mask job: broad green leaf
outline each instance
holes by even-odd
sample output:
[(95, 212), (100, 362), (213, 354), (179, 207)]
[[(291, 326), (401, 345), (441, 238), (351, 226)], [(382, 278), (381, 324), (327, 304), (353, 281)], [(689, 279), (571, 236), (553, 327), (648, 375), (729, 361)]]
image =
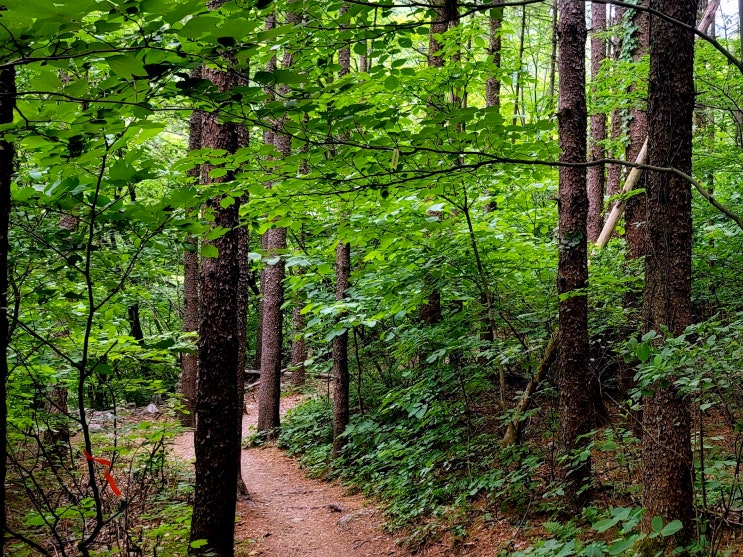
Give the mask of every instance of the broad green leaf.
[(218, 249), (214, 245), (210, 244), (203, 244), (201, 247), (201, 256), (205, 258), (217, 258), (219, 254)]
[(147, 73), (142, 62), (133, 56), (123, 54), (111, 56), (106, 59), (112, 71), (118, 75), (127, 79), (130, 79), (134, 76), (147, 76)]

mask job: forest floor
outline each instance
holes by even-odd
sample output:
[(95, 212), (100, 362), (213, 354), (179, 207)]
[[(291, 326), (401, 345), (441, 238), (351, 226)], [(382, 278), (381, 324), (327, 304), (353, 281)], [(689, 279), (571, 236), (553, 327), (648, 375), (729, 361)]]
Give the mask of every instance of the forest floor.
[[(349, 494), (340, 483), (308, 478), (296, 461), (274, 446), (245, 448), (242, 453), (242, 474), (252, 500), (238, 503), (236, 533), (236, 557), (402, 557), (413, 556), (412, 552), (403, 547), (394, 536), (385, 533), (383, 515), (371, 501), (359, 494)], [(427, 546), (414, 554), (420, 557), (482, 557), (498, 555), (501, 550), (523, 549), (530, 544), (521, 529), (504, 520), (483, 528), (475, 528), (466, 542), (455, 545), (444, 539)], [(193, 433), (189, 431), (177, 437), (172, 449), (177, 458), (188, 461), (194, 458)], [(243, 425), (244, 435), (257, 423), (258, 404), (254, 397), (248, 394)], [(304, 399), (303, 395), (292, 394), (281, 398), (281, 415)]]

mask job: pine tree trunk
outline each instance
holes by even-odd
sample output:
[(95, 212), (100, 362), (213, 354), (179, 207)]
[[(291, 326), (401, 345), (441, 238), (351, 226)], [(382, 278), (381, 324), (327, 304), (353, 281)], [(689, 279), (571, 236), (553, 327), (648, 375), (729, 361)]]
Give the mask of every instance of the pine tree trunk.
[[(595, 165), (588, 168), (588, 200), (589, 204), (587, 226), (588, 241), (595, 243), (601, 233), (602, 225), (602, 215), (605, 184), (605, 165)], [(601, 67), (606, 55), (606, 43), (602, 36), (606, 26), (606, 5), (593, 2), (591, 6), (591, 68), (592, 90), (594, 94), (597, 88), (595, 83), (598, 78)], [(604, 149), (601, 144), (606, 138), (606, 118), (603, 112), (598, 111), (590, 116), (589, 162), (602, 159), (605, 155)]]
[[(625, 208), (625, 227), (626, 259), (629, 261), (644, 257), (646, 252), (645, 245), (647, 213), (645, 193), (638, 193), (628, 199)], [(635, 161), (647, 137), (647, 112), (645, 106), (633, 108), (629, 132), (629, 144), (626, 150), (626, 160)], [(636, 10), (633, 17), (633, 23), (636, 27), (633, 39), (636, 45), (632, 58), (637, 62), (648, 53), (648, 12)], [(642, 304), (641, 296), (632, 290), (623, 295), (623, 305), (628, 321), (626, 328), (629, 333), (637, 330)], [(617, 382), (621, 393), (626, 398), (628, 392), (636, 386), (634, 365), (620, 361), (618, 369)], [(642, 437), (642, 410), (630, 410), (631, 426), (637, 437)], [(645, 189), (647, 173), (642, 173), (635, 188)], [(632, 267), (628, 266), (626, 273), (629, 274)], [(647, 7), (647, 0), (641, 3)]]
[(296, 301), (293, 311), (292, 329), (293, 337), (291, 355), (291, 368), (292, 372), (291, 383), (295, 386), (301, 386), (305, 384), (306, 378), (306, 371), (304, 363), (307, 358), (307, 349), (306, 342), (303, 335), (306, 325), (306, 321), (305, 316), (302, 312), (302, 305)]
[[(349, 383), (350, 385), (348, 358), (348, 330), (333, 338), (333, 407), (334, 411), (333, 430), (333, 444), (332, 455), (334, 459), (339, 456), (343, 447), (343, 439), (340, 437), (349, 423)], [(343, 301), (349, 288), (350, 270), (350, 244), (341, 241), (336, 248), (336, 300)]]
[[(636, 259), (645, 255), (645, 249), (644, 245), (645, 235), (644, 225), (647, 219), (645, 194), (639, 194), (628, 198), (625, 210), (625, 238), (627, 246), (627, 259)], [(644, 143), (648, 133), (647, 112), (643, 107), (633, 109), (632, 118), (629, 130), (629, 144), (626, 151), (626, 160), (635, 161)], [(637, 62), (648, 53), (648, 19), (647, 12), (638, 10), (634, 12), (633, 23), (637, 28), (633, 38), (636, 45), (633, 55), (633, 60)], [(635, 188), (645, 188), (646, 175), (644, 172)], [(647, 0), (642, 3), (647, 5)]]
[[(184, 273), (184, 297), (183, 332), (197, 332), (199, 323), (199, 240), (193, 236), (188, 236), (185, 241), (186, 246), (183, 257)], [(181, 362), (180, 393), (183, 398), (184, 411), (180, 416), (181, 423), (186, 427), (195, 427), (196, 423), (195, 403), (196, 399), (198, 368), (198, 355), (184, 353)], [(190, 117), (189, 140), (189, 151), (200, 149), (202, 145), (201, 138), (201, 126), (203, 112), (194, 110)], [(200, 174), (200, 167), (196, 166), (188, 172), (190, 177), (197, 178)], [(201, 68), (192, 71), (192, 77), (201, 78)]]
[[(559, 319), (561, 348), (559, 352), (559, 371), (560, 447), (563, 454), (570, 455), (580, 451), (588, 442), (579, 438), (590, 430), (591, 403), (588, 391), (589, 379), (589, 349), (587, 319), (587, 296), (575, 295), (575, 291), (586, 287), (588, 278), (587, 259), (586, 224), (588, 205), (585, 168), (561, 167), (559, 173), (559, 191), (558, 195), (559, 221), (558, 294), (567, 296), (559, 302)], [(558, 63), (559, 85), (558, 124), (561, 161), (578, 163), (586, 161), (586, 126), (587, 114), (585, 92), (585, 48), (586, 42), (585, 9), (582, 0), (560, 0), (558, 29), (559, 47)], [(591, 465), (589, 458), (577, 463), (568, 463), (563, 471), (566, 502), (571, 509), (581, 508), (591, 496), (587, 485), (590, 481)]]
[[(275, 227), (265, 232), (266, 256), (277, 260), (268, 265), (264, 271), (265, 283), (263, 287), (262, 312), (261, 381), (259, 395), (258, 431), (263, 432), (270, 438), (277, 434), (280, 423), (280, 392), (283, 346), (283, 314), (285, 266), (284, 259), (280, 256), (287, 246), (287, 232), (285, 228)], [(276, 123), (276, 132), (273, 139), (277, 151), (285, 158), (292, 155), (292, 137), (282, 132), (286, 116)], [(287, 48), (282, 59), (282, 69), (290, 69), (293, 63), (292, 50)], [(286, 15), (287, 25), (298, 25), (301, 21), (301, 15), (291, 10)], [(290, 89), (283, 84), (278, 91), (280, 98), (287, 98)]]
[[(3, 532), (7, 523), (6, 506), (7, 424), (7, 380), (9, 371), (7, 358), (10, 330), (8, 312), (8, 269), (9, 243), (8, 236), (10, 224), (11, 198), (11, 183), (14, 167), (14, 146), (4, 139), (0, 139), (0, 446), (0, 526)], [(0, 70), (0, 124), (12, 123), (16, 96), (15, 70), (11, 68)], [(0, 557), (5, 555), (4, 544), (0, 543)]]
[[(644, 315), (647, 329), (659, 330), (666, 326), (671, 335), (679, 335), (692, 321), (691, 296), (691, 247), (692, 243), (691, 186), (683, 179), (669, 173), (649, 172), (647, 178), (647, 255), (645, 259), (646, 284), (644, 294)], [(691, 423), (689, 403), (675, 390), (672, 378), (650, 385), (653, 395), (644, 399), (642, 469), (644, 524), (647, 530), (652, 517), (659, 516), (666, 520), (678, 519), (685, 525), (675, 541), (682, 542), (691, 538), (694, 526), (693, 487), (693, 471), (690, 433)], [(650, 25), (650, 72), (648, 102), (649, 165), (675, 168), (687, 174), (691, 174), (693, 108), (695, 98), (693, 76), (694, 50), (694, 34), (653, 16)], [(694, 26), (697, 7), (697, 0), (650, 0), (650, 7), (690, 26)]]
[[(497, 7), (492, 9), (489, 19), (489, 43), (488, 54), (491, 58), (491, 63), (499, 70), (501, 69), (502, 41), (501, 33), (504, 7)], [(486, 81), (486, 93), (485, 98), (487, 107), (500, 106), (500, 94), (501, 84), (500, 75), (490, 75)]]
[[(283, 339), (283, 312), (281, 308), (284, 298), (284, 290), (285, 266), (283, 258), (279, 257), (274, 263), (268, 264), (263, 272), (264, 282), (262, 297), (262, 324), (261, 379), (259, 394), (259, 408), (257, 428), (259, 432), (263, 432), (270, 438), (276, 435), (280, 422), (280, 385)], [(286, 249), (286, 229), (276, 227), (266, 232), (266, 254), (268, 258), (276, 257), (278, 253)]]
[[(203, 259), (201, 267), (201, 320), (199, 328), (199, 376), (196, 411), (197, 422), (194, 440), (196, 459), (196, 478), (191, 533), (191, 540), (207, 539), (205, 546), (190, 549), (190, 553), (196, 555), (214, 554), (218, 557), (232, 557), (234, 553), (234, 529), (240, 456), (240, 440), (234, 424), (241, 407), (237, 391), (239, 354), (238, 322), (239, 248), (239, 203), (235, 202), (227, 207), (220, 206), (221, 197), (208, 201), (206, 211), (213, 213), (215, 226), (227, 229), (227, 233), (213, 242), (218, 251), (217, 257)], [(202, 120), (202, 144), (204, 148), (224, 150), (233, 154), (237, 147), (237, 132), (235, 124), (220, 124), (218, 113), (204, 113)], [(235, 72), (224, 72), (203, 68), (204, 77), (212, 81), (221, 92), (235, 87)], [(207, 184), (231, 180), (230, 174), (217, 179), (210, 178), (211, 165), (205, 163), (201, 170), (202, 183)]]
[[(610, 196), (618, 194), (621, 188), (622, 167), (619, 165), (612, 164), (607, 166), (606, 187), (606, 193)], [(622, 133), (622, 112), (618, 109), (614, 109), (611, 114), (611, 120), (609, 134), (611, 142), (617, 143)], [(621, 36), (618, 35), (612, 42), (611, 47), (612, 58), (618, 61), (622, 47), (622, 43)], [(614, 6), (614, 25), (621, 25), (626, 9), (622, 6)], [(615, 151), (611, 153), (613, 158), (619, 158), (620, 154)]]

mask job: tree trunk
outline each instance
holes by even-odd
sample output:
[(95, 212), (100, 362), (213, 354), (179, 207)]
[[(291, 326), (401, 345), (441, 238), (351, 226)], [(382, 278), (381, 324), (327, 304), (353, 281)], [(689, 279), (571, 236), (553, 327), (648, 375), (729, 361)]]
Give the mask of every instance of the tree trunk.
[[(14, 167), (14, 146), (4, 139), (0, 139), (0, 355), (0, 505), (0, 527), (4, 533), (7, 522), (6, 503), (7, 424), (7, 382), (9, 370), (7, 360), (10, 330), (8, 318), (8, 270), (10, 213), (11, 207), (11, 183)], [(0, 70), (0, 124), (13, 123), (16, 94), (15, 72), (13, 68)], [(0, 542), (0, 557), (5, 555), (4, 544)]]
[[(194, 440), (196, 459), (195, 493), (191, 531), (191, 540), (208, 540), (202, 547), (189, 549), (192, 554), (230, 557), (234, 556), (234, 531), (240, 452), (240, 441), (234, 424), (241, 407), (237, 392), (239, 353), (238, 324), (239, 244), (239, 201), (223, 208), (218, 197), (207, 202), (207, 211), (214, 213), (214, 225), (229, 230), (226, 234), (212, 243), (218, 250), (217, 257), (203, 259), (201, 271), (201, 320), (199, 328), (199, 375), (197, 399), (197, 422)], [(218, 113), (204, 113), (202, 121), (202, 147), (235, 153), (237, 145), (237, 132), (235, 124), (220, 124)], [(211, 80), (221, 92), (235, 87), (235, 73), (203, 68), (204, 77)], [(211, 165), (205, 164), (201, 170), (202, 183), (206, 184), (231, 180), (229, 173), (218, 179), (210, 178)]]
[[(348, 330), (333, 338), (333, 407), (334, 411), (333, 430), (333, 444), (332, 455), (334, 459), (339, 456), (343, 447), (343, 439), (340, 437), (349, 423), (349, 383), (350, 385), (348, 358)], [(343, 301), (349, 288), (350, 270), (350, 244), (341, 241), (336, 248), (336, 300)]]
[[(265, 235), (267, 257), (276, 259), (264, 269), (265, 282), (262, 300), (262, 329), (261, 380), (259, 396), (258, 432), (264, 432), (270, 439), (277, 434), (280, 423), (280, 391), (283, 345), (283, 315), (285, 263), (281, 255), (287, 246), (287, 232), (285, 228), (275, 227), (267, 231)], [(292, 148), (292, 139), (290, 135), (281, 133), (286, 115), (276, 125), (277, 130), (273, 138), (276, 149), (285, 158), (291, 156)], [(282, 69), (289, 69), (294, 61), (291, 49), (286, 49), (282, 61)], [(287, 14), (287, 25), (297, 25), (301, 23), (301, 15), (290, 10)], [(280, 98), (286, 98), (289, 93), (289, 88), (283, 84), (278, 91)]]
[[(588, 168), (588, 202), (587, 233), (589, 242), (595, 243), (601, 233), (603, 202), (605, 183), (605, 165), (595, 165)], [(606, 26), (606, 5), (593, 2), (591, 6), (591, 68), (592, 90), (595, 94), (597, 89), (596, 82), (603, 62), (606, 57), (606, 43), (602, 36)], [(601, 144), (606, 138), (606, 118), (603, 112), (596, 112), (590, 116), (589, 161), (595, 161), (604, 158), (605, 152)]]
[(284, 291), (283, 282), (285, 275), (285, 262), (278, 254), (286, 248), (286, 229), (276, 227), (266, 232), (266, 256), (269, 258), (278, 257), (274, 264), (268, 264), (264, 272), (265, 281), (262, 297), (262, 328), (261, 379), (259, 394), (259, 409), (257, 429), (271, 438), (275, 435), (280, 424), (280, 384), (283, 338), (283, 309)]
[[(199, 240), (193, 236), (188, 236), (185, 241), (185, 248), (183, 260), (184, 270), (184, 299), (183, 332), (197, 332), (199, 323)], [(196, 399), (198, 367), (198, 354), (183, 353), (181, 364), (180, 392), (183, 398), (184, 411), (180, 416), (181, 423), (186, 427), (196, 427), (195, 403)], [(202, 145), (201, 136), (201, 128), (203, 113), (195, 110), (190, 116), (189, 141), (188, 151), (200, 149)], [(197, 178), (200, 174), (200, 167), (196, 166), (188, 172), (190, 177)], [(201, 69), (195, 69), (192, 73), (193, 77), (201, 78)]]
[[(587, 298), (585, 294), (576, 295), (574, 291), (586, 288), (588, 279), (587, 260), (586, 223), (588, 206), (585, 169), (561, 167), (559, 173), (559, 190), (558, 197), (559, 219), (558, 293), (564, 297), (559, 303), (560, 340), (558, 382), (560, 394), (560, 448), (563, 454), (572, 455), (580, 452), (587, 445), (587, 439), (581, 437), (590, 431), (591, 404), (588, 391), (589, 379), (589, 347), (587, 321)], [(559, 90), (558, 117), (559, 142), (561, 150), (560, 161), (578, 163), (586, 162), (586, 126), (587, 114), (585, 92), (585, 50), (586, 40), (585, 9), (582, 0), (560, 0), (558, 5), (560, 14), (558, 28), (559, 51), (558, 58)], [(571, 509), (580, 509), (590, 497), (590, 481), (591, 463), (590, 458), (567, 464), (563, 470), (566, 502)]]
[[(239, 277), (237, 293), (237, 323), (238, 355), (237, 378), (238, 410), (236, 418), (237, 438), (242, 446), (243, 428), (243, 415), (245, 411), (245, 371), (247, 367), (247, 333), (249, 302), (249, 295), (251, 276), (249, 257), (249, 232), (247, 226), (241, 225), (237, 229), (237, 252)], [(242, 451), (238, 450), (238, 463), (237, 494), (239, 500), (246, 500), (251, 498), (242, 475), (242, 468), (241, 463)], [(244, 125), (238, 125), (236, 130), (237, 150), (249, 146), (249, 129)], [(248, 79), (242, 76), (237, 76), (237, 86), (248, 86)], [(247, 191), (240, 197), (240, 206), (247, 205), (249, 198)]]
[(140, 312), (140, 305), (137, 303), (131, 305), (127, 308), (129, 324), (130, 324), (130, 334), (137, 342), (141, 343), (144, 339), (144, 335), (141, 323)]
[(305, 316), (302, 312), (302, 307), (297, 299), (293, 311), (293, 318), (292, 329), (293, 337), (291, 355), (291, 368), (292, 372), (291, 383), (295, 386), (301, 386), (305, 384), (306, 378), (306, 371), (304, 363), (307, 358), (307, 349), (306, 342), (303, 335), (304, 335), (306, 324), (306, 320)]
[[(644, 314), (646, 329), (659, 331), (666, 326), (671, 335), (680, 335), (692, 321), (691, 296), (691, 247), (692, 243), (691, 186), (681, 178), (669, 173), (649, 172), (647, 178), (647, 255), (645, 259), (646, 284), (644, 294)], [(645, 508), (644, 525), (647, 531), (651, 519), (657, 515), (666, 520), (678, 519), (685, 525), (675, 541), (682, 542), (691, 538), (694, 525), (692, 452), (690, 435), (691, 421), (689, 403), (676, 390), (672, 378), (651, 385), (652, 395), (644, 399), (642, 459), (643, 504)], [(693, 109), (695, 98), (693, 76), (694, 50), (694, 34), (653, 16), (650, 25), (650, 72), (648, 101), (649, 165), (673, 168), (691, 175)], [(694, 26), (697, 9), (697, 0), (650, 0), (650, 7), (690, 26)]]
[[(622, 169), (620, 165), (612, 164), (607, 166), (606, 187), (606, 193), (610, 196), (616, 195), (620, 189)], [(611, 119), (609, 135), (611, 140), (615, 145), (622, 133), (622, 115), (620, 109), (614, 109), (611, 114)], [(618, 35), (612, 42), (612, 57), (615, 61), (619, 59), (622, 46), (622, 37)], [(626, 8), (619, 6), (614, 6), (614, 25), (620, 26), (622, 22)], [(613, 158), (621, 158), (618, 152), (612, 152)]]
[[(646, 199), (644, 193), (630, 197), (627, 201), (625, 212), (625, 238), (627, 246), (627, 259), (636, 259), (645, 255), (645, 249), (644, 245), (645, 235), (644, 226), (647, 219), (646, 210)], [(635, 160), (642, 148), (647, 136), (648, 127), (646, 110), (642, 107), (633, 109), (632, 118), (629, 130), (629, 144), (626, 151), (626, 160)], [(633, 23), (637, 28), (633, 38), (636, 45), (633, 55), (633, 60), (637, 62), (648, 53), (648, 21), (647, 12), (636, 10), (633, 19)], [(644, 172), (635, 188), (644, 188), (645, 184), (646, 174)], [(647, 6), (647, 0), (642, 3)]]
[[(625, 237), (627, 262), (646, 256), (645, 246), (647, 213), (645, 193), (639, 193), (627, 199), (625, 210)], [(629, 132), (629, 144), (626, 150), (626, 160), (631, 161), (636, 160), (647, 138), (647, 114), (646, 107), (640, 106), (633, 109)], [(633, 23), (636, 29), (633, 39), (636, 45), (633, 54), (633, 60), (638, 61), (648, 53), (648, 12), (636, 10), (633, 17)], [(642, 303), (641, 297), (636, 292), (628, 291), (623, 297), (623, 306), (628, 319), (626, 327), (628, 332), (636, 331)], [(619, 360), (617, 380), (620, 392), (625, 398), (629, 391), (636, 386), (634, 366)], [(632, 428), (638, 438), (642, 436), (642, 411), (631, 410), (629, 415)], [(645, 188), (647, 174), (643, 172), (640, 176), (635, 188)], [(626, 271), (628, 275), (633, 267), (628, 265)], [(647, 0), (643, 0), (642, 5), (647, 6)]]
[[(496, 72), (500, 72), (501, 68), (502, 40), (501, 33), (504, 7), (496, 7), (491, 9), (491, 14), (489, 18), (489, 43), (488, 54), (491, 58), (491, 63), (497, 68)], [(500, 94), (501, 84), (500, 75), (496, 73), (496, 75), (490, 75), (486, 81), (486, 107), (500, 106)]]

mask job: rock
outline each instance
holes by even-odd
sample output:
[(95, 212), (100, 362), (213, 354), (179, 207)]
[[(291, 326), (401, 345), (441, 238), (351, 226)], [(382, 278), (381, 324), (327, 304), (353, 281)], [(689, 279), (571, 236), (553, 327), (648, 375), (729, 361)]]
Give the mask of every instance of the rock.
[(154, 403), (150, 403), (145, 409), (146, 412), (152, 414), (156, 414), (160, 412), (158, 408)]

